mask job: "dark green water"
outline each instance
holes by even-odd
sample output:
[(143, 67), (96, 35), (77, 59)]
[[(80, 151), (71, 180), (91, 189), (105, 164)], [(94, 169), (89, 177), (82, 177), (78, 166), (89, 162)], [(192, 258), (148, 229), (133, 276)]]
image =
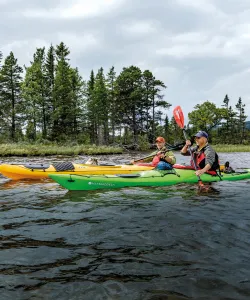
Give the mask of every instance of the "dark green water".
[[(250, 181), (212, 183), (213, 190), (209, 193), (199, 194), (196, 185), (185, 185), (162, 188), (137, 188), (91, 192), (68, 192), (52, 181), (12, 181), (0, 176), (0, 299), (82, 299), (86, 300), (109, 299), (177, 300), (182, 299), (250, 299)], [(233, 166), (250, 166), (250, 154), (232, 154), (221, 154), (222, 161), (229, 158)], [(14, 159), (20, 162), (25, 159)], [(12, 163), (13, 159), (5, 159)]]

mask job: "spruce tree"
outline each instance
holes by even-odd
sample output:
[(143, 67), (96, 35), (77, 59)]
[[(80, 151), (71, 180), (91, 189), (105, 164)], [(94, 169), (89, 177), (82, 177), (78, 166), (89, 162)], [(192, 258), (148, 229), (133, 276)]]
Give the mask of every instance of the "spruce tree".
[(90, 141), (93, 145), (93, 143), (97, 143), (97, 124), (95, 110), (94, 92), (95, 82), (95, 77), (94, 72), (92, 69), (91, 72), (90, 77), (87, 83), (86, 92), (86, 100), (87, 114), (88, 134), (89, 132)]
[(56, 62), (55, 59), (55, 50), (53, 46), (51, 45), (47, 52), (45, 60), (45, 74), (46, 92), (47, 90), (46, 96), (48, 107), (48, 120), (47, 118), (48, 135), (51, 136), (53, 128), (57, 128), (58, 124), (57, 123), (57, 119), (52, 118), (55, 114), (56, 105), (55, 102), (54, 93), (55, 73)]
[(53, 95), (54, 101), (54, 110), (53, 115), (54, 125), (52, 134), (53, 138), (58, 140), (60, 137), (66, 139), (72, 132), (74, 123), (72, 113), (72, 108), (74, 109), (72, 104), (71, 83), (71, 72), (68, 55), (71, 54), (69, 50), (62, 41), (55, 49), (57, 63), (55, 75), (55, 79)]
[(105, 79), (103, 71), (103, 68), (100, 68), (97, 73), (95, 80), (95, 82), (93, 94), (93, 98), (95, 110), (96, 121), (98, 133), (98, 144), (108, 144), (109, 140), (108, 119), (109, 106), (108, 105), (107, 91), (105, 83)]
[(73, 123), (72, 128), (72, 133), (75, 139), (80, 132), (81, 128), (83, 128), (85, 124), (84, 119), (85, 121), (85, 108), (84, 93), (85, 83), (79, 73), (78, 69), (76, 67), (75, 69), (71, 68), (70, 70), (71, 72), (70, 77), (71, 87), (72, 107), (71, 111)]
[(118, 101), (120, 102), (121, 108), (120, 112), (122, 121), (125, 126), (126, 127), (130, 128), (133, 134), (133, 141), (136, 146), (138, 143), (138, 135), (140, 127), (141, 121), (141, 106), (143, 101), (142, 86), (142, 72), (138, 67), (134, 66), (130, 66), (129, 68), (124, 68), (117, 78), (117, 83)]
[(22, 96), (24, 100), (26, 113), (25, 115), (26, 121), (29, 125), (29, 139), (36, 140), (37, 132), (41, 130), (43, 138), (47, 138), (48, 123), (49, 115), (49, 105), (47, 101), (48, 88), (46, 83), (45, 72), (45, 48), (37, 48), (33, 56), (33, 60), (30, 67), (26, 68), (26, 73), (24, 81), (22, 85)]
[(107, 74), (106, 78), (107, 96), (107, 100), (109, 108), (109, 119), (111, 128), (112, 136), (112, 141), (114, 144), (115, 138), (115, 127), (120, 123), (119, 120), (119, 104), (117, 100), (116, 78), (116, 73), (114, 67), (115, 66), (112, 66)]
[(237, 113), (236, 118), (237, 118), (238, 136), (238, 140), (242, 145), (244, 138), (245, 140), (245, 132), (246, 128), (245, 127), (245, 123), (247, 116), (245, 114), (245, 104), (242, 103), (242, 100), (240, 96), (239, 99), (235, 107), (236, 107)]
[(6, 128), (10, 133), (10, 137), (12, 141), (17, 141), (17, 130), (21, 131), (20, 117), (22, 113), (21, 102), (21, 98), (20, 94), (21, 90), (22, 74), (23, 69), (18, 65), (17, 60), (14, 56), (13, 52), (10, 52), (9, 56), (7, 56), (2, 67), (1, 72), (0, 82), (1, 86), (0, 95), (1, 103), (1, 107), (3, 122), (5, 124)]

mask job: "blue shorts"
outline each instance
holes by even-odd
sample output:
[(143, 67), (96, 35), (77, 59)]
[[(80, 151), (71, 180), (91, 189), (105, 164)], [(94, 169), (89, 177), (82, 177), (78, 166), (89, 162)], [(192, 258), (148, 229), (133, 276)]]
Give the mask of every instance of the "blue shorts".
[(172, 170), (173, 168), (173, 167), (170, 163), (162, 161), (160, 161), (157, 166), (156, 168), (160, 170)]

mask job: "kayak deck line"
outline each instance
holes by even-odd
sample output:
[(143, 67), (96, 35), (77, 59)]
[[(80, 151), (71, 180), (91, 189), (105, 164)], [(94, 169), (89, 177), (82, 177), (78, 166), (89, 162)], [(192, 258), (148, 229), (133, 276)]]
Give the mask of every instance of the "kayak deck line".
[[(67, 174), (70, 176), (85, 178), (101, 178), (99, 177), (108, 178), (137, 178), (142, 177), (142, 174), (136, 173), (134, 174), (117, 174), (111, 175), (107, 174), (99, 175), (91, 175), (73, 174)], [(155, 175), (143, 176), (143, 178), (161, 178), (171, 174), (179, 177), (182, 176), (175, 171), (170, 170), (173, 172), (159, 171), (160, 174), (159, 175)]]

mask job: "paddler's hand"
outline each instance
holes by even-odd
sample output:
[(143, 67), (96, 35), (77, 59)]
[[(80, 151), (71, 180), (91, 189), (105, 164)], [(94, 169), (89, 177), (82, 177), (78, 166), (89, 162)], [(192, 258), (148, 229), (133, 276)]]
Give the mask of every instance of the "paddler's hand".
[(158, 151), (156, 155), (162, 158), (164, 155), (165, 154), (161, 151), (159, 151), (159, 153)]
[(186, 140), (186, 145), (184, 145), (188, 147), (192, 145), (191, 141), (190, 140)]
[(200, 170), (198, 170), (195, 172), (196, 176), (200, 176), (206, 172), (202, 169)]
[(169, 156), (167, 156), (163, 153), (161, 153), (160, 156), (160, 158), (165, 159), (168, 157)]

